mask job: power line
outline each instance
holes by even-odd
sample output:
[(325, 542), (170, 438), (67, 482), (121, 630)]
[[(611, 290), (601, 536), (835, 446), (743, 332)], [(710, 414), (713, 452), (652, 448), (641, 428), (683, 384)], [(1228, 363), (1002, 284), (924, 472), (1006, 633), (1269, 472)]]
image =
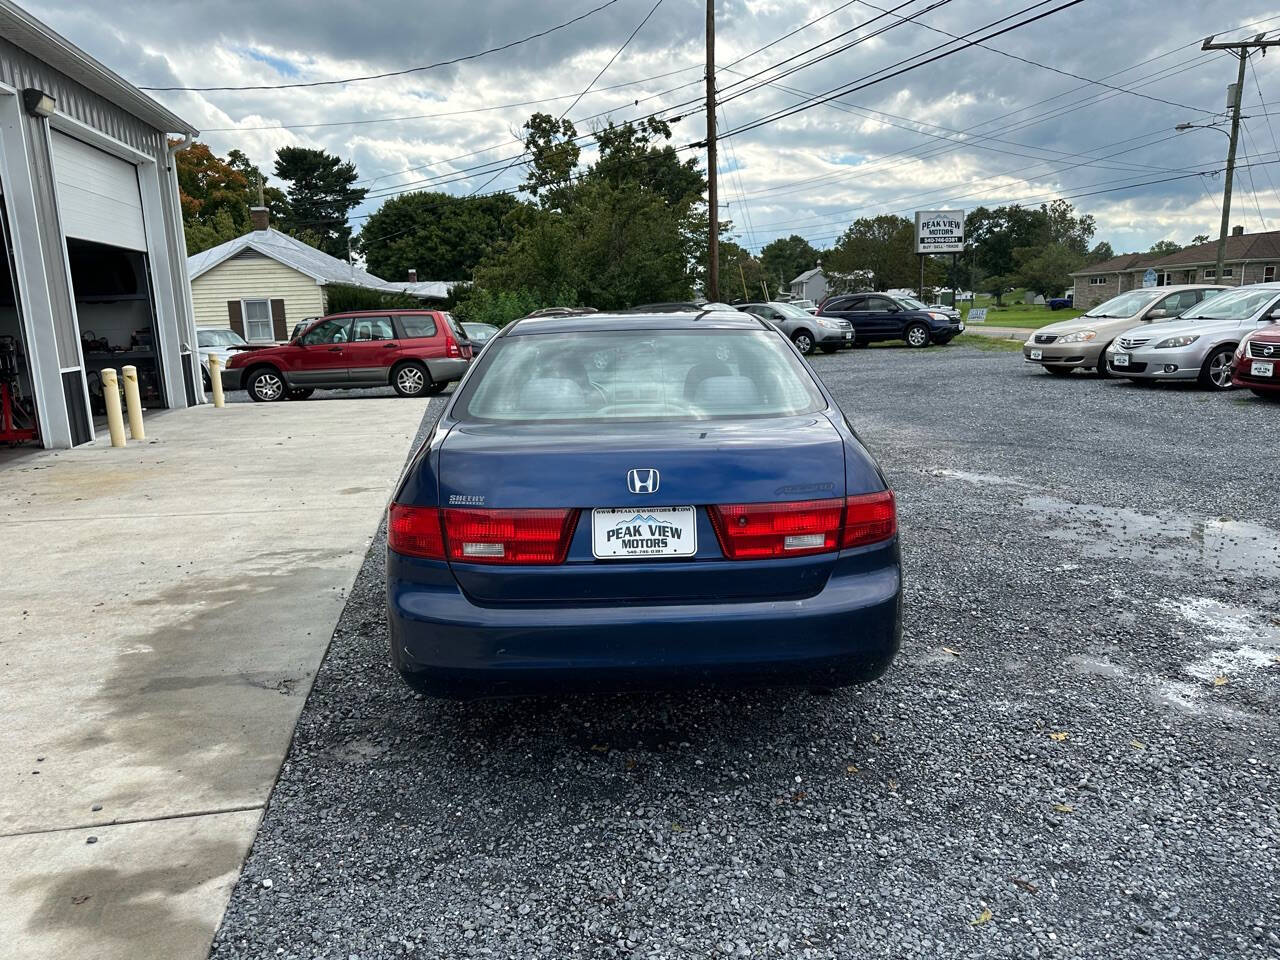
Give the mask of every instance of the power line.
[(421, 72), (480, 58), (496, 52), (500, 52), (545, 36), (581, 21), (615, 4), (620, 0), (605, 0), (607, 1), (571, 19), (540, 31), (502, 45), (448, 60), (377, 74), (329, 80), (271, 84), (208, 86), (143, 86), (138, 89), (158, 92), (202, 92), (310, 88), (389, 78)]
[[(903, 60), (867, 75), (845, 88), (833, 88), (811, 102), (798, 105), (758, 119), (725, 134), (726, 139), (778, 121), (812, 108), (828, 101), (886, 81), (963, 51), (974, 45), (974, 41), (966, 39), (970, 34), (977, 33), (1008, 21), (1044, 5), (1048, 0), (1040, 1), (1014, 13), (969, 31), (961, 38), (962, 46), (913, 63)], [(1083, 0), (1068, 0), (1054, 8), (1040, 13), (1024, 21), (1007, 25), (980, 39), (989, 40), (1031, 24), (1083, 2)], [(927, 54), (949, 45), (950, 41), (922, 52)], [(874, 75), (894, 67), (901, 67), (879, 78)]]
[[(552, 103), (575, 96), (572, 91), (552, 97), (450, 111), (439, 113), (367, 118), (336, 121), (285, 123), (249, 126), (215, 127), (202, 128), (201, 133), (262, 131), (267, 130), (320, 128), (440, 119)], [(693, 65), (655, 75), (597, 88), (593, 93), (601, 93), (630, 86), (635, 86), (684, 73), (700, 65)]]
[[(1096, 80), (1037, 61), (1031, 60), (979, 42), (974, 44), (986, 50), (1028, 65), (1099, 86), (1179, 108), (1209, 114), (1211, 111), (1170, 100), (1139, 93), (1120, 86), (1115, 86)], [(915, 19), (915, 24), (935, 33), (958, 40), (963, 38)], [(865, 0), (859, 0), (863, 5), (895, 16), (897, 15)]]

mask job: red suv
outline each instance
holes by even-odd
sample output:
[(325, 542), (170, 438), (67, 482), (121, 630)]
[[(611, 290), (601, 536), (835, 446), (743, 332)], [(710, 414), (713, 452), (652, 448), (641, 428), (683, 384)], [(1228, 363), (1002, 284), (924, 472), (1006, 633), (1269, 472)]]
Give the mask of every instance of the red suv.
[(1271, 324), (1249, 333), (1238, 346), (1234, 356), (1232, 371), (1232, 381), (1235, 386), (1250, 388), (1257, 396), (1280, 399), (1280, 324)]
[(223, 374), (223, 389), (245, 389), (254, 401), (268, 402), (284, 399), (305, 399), (317, 388), (356, 388), (391, 385), (401, 396), (411, 397), (439, 393), (449, 383), (462, 377), (472, 356), (472, 347), (456, 320), (447, 312), (421, 310), (351, 312), (326, 316), (305, 325), (289, 343), (243, 351), (232, 355)]

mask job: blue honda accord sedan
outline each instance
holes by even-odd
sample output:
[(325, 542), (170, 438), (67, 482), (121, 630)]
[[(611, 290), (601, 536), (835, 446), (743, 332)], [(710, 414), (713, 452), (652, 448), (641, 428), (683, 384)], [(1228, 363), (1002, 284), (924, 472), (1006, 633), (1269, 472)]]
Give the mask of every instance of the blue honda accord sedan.
[(528, 318), (504, 327), (474, 363), (402, 479), (389, 511), (387, 577), (392, 661), (410, 687), (430, 695), (456, 698), (663, 688), (704, 684), (841, 686), (883, 674), (900, 645), (902, 580), (894, 494), (838, 406), (789, 341), (765, 321), (736, 312)]

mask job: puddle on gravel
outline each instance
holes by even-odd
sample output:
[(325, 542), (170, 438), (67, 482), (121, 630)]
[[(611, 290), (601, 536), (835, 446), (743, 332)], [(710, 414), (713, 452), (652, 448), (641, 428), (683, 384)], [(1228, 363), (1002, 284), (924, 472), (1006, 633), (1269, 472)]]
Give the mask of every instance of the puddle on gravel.
[(1185, 621), (1202, 631), (1205, 640), (1216, 648), (1183, 668), (1186, 673), (1202, 681), (1210, 681), (1217, 677), (1233, 678), (1259, 670), (1280, 667), (1280, 621), (1265, 613), (1228, 605), (1208, 598), (1190, 598), (1169, 603)]
[(1089, 504), (1077, 504), (1052, 496), (1033, 495), (1023, 498), (1022, 505), (1033, 512), (1036, 523), (1048, 538), (1073, 544), (1083, 556), (1103, 558), (1121, 555), (1182, 567), (1197, 563), (1219, 572), (1269, 579), (1280, 579), (1280, 533), (1259, 524), (1227, 518), (1203, 519), (1171, 514), (1148, 514), (1128, 509)]
[(1028, 488), (1032, 485), (1016, 478), (944, 468), (923, 471), (929, 475), (945, 479), (958, 480), (984, 486), (1006, 486)]

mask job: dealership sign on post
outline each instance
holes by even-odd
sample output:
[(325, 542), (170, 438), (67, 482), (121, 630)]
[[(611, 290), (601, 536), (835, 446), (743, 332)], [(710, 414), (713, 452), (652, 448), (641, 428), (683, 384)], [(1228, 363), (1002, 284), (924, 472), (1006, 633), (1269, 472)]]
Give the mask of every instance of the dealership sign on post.
[(959, 210), (916, 211), (916, 253), (921, 254), (939, 254), (964, 252), (964, 210)]

